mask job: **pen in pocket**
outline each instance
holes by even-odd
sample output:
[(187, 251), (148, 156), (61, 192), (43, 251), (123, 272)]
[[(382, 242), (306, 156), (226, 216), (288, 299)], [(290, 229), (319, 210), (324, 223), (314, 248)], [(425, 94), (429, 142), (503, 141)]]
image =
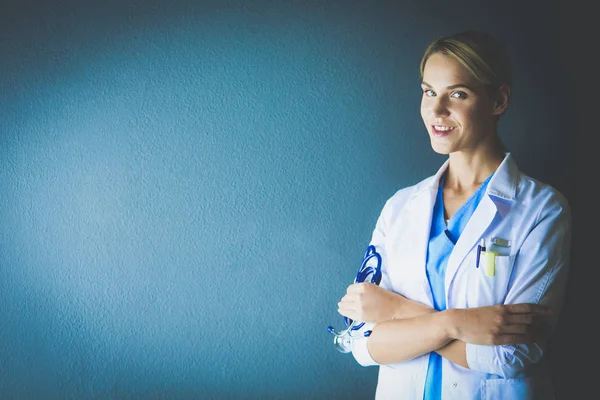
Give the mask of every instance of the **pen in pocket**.
[(480, 262), (481, 253), (482, 251), (485, 252), (486, 250), (485, 243), (485, 239), (481, 238), (480, 243), (477, 248), (476, 259), (476, 268), (479, 268)]

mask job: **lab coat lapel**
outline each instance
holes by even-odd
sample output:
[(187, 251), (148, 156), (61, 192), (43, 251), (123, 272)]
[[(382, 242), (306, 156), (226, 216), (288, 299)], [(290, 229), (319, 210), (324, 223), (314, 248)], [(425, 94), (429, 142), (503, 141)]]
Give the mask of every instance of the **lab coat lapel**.
[(448, 289), (460, 265), (466, 256), (479, 242), (481, 238), (493, 220), (497, 212), (497, 208), (495, 204), (492, 200), (489, 195), (485, 195), (481, 200), (478, 206), (469, 220), (457, 242), (448, 260), (445, 279), (446, 293), (448, 293)]
[(410, 201), (410, 207), (407, 208), (406, 223), (406, 229), (400, 250), (403, 254), (406, 261), (406, 267), (410, 270), (407, 271), (410, 285), (414, 285), (411, 291), (413, 299), (433, 307), (433, 298), (426, 273), (426, 260), (433, 208), (435, 200), (436, 189), (431, 187), (425, 187), (420, 189)]
[(409, 208), (407, 206), (406, 225), (406, 229), (402, 241), (401, 250), (410, 267), (410, 273), (411, 281), (420, 286), (420, 297), (414, 299), (427, 304), (433, 308), (433, 298), (426, 272), (427, 253), (434, 206), (439, 182), (448, 165), (448, 160), (439, 168), (436, 174), (420, 184), (410, 202)]
[[(478, 244), (498, 212), (501, 216), (506, 210), (507, 205), (514, 200), (516, 191), (516, 184), (519, 172), (516, 164), (512, 158), (511, 153), (507, 152), (503, 161), (494, 174), (490, 181), (485, 195), (471, 217), (455, 246), (449, 258), (446, 271), (445, 281), (446, 293), (448, 294), (449, 287), (466, 255)], [(501, 199), (504, 201), (499, 201), (494, 199)]]
[(412, 275), (419, 281), (427, 281), (426, 273), (425, 269), (428, 244), (431, 226), (431, 222), (436, 193), (436, 188), (427, 187), (422, 190), (413, 197), (411, 201), (411, 206), (408, 211), (408, 223), (407, 227), (410, 227), (409, 234), (407, 238), (405, 250), (410, 254), (410, 265), (415, 266)]

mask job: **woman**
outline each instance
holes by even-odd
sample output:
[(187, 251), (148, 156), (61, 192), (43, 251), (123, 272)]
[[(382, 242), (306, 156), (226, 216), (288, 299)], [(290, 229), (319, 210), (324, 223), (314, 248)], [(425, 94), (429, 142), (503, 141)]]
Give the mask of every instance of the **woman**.
[(381, 256), (383, 277), (380, 286), (363, 282), (350, 285), (338, 305), (338, 312), (349, 319), (366, 322), (362, 330), (373, 330), (367, 338), (354, 340), (351, 351), (360, 365), (380, 365), (376, 395), (377, 399), (553, 399), (544, 355), (547, 338), (556, 323), (563, 301), (570, 260), (571, 215), (567, 201), (557, 190), (522, 173), (510, 153), (505, 150), (497, 131), (498, 120), (508, 107), (511, 93), (511, 67), (506, 51), (495, 39), (482, 32), (467, 31), (436, 40), (426, 50), (420, 65), (422, 84), (421, 115), (427, 129), (433, 150), (449, 157), (436, 174), (413, 186), (399, 190), (386, 203), (378, 219), (371, 243)]

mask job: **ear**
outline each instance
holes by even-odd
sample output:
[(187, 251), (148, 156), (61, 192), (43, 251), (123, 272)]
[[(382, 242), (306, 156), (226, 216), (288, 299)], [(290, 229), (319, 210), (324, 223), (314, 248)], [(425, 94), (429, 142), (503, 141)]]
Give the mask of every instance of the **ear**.
[(503, 84), (498, 90), (496, 95), (496, 99), (493, 110), (493, 115), (500, 115), (504, 113), (508, 106), (511, 91), (509, 85)]

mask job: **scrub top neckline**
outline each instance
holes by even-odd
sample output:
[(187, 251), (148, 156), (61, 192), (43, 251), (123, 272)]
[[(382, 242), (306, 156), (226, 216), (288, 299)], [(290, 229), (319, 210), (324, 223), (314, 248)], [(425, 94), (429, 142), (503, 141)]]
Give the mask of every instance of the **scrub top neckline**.
[[(445, 223), (446, 227), (450, 227), (451, 223), (454, 225), (454, 223), (466, 210), (471, 203), (478, 197), (480, 193), (487, 185), (487, 184), (491, 179), (494, 173), (492, 173), (461, 206), (449, 219), (443, 218), (442, 219)], [(446, 213), (445, 212), (445, 206), (443, 196), (443, 189), (446, 177), (446, 172), (441, 176), (438, 188), (438, 195), (441, 202), (442, 208), (442, 212)]]

